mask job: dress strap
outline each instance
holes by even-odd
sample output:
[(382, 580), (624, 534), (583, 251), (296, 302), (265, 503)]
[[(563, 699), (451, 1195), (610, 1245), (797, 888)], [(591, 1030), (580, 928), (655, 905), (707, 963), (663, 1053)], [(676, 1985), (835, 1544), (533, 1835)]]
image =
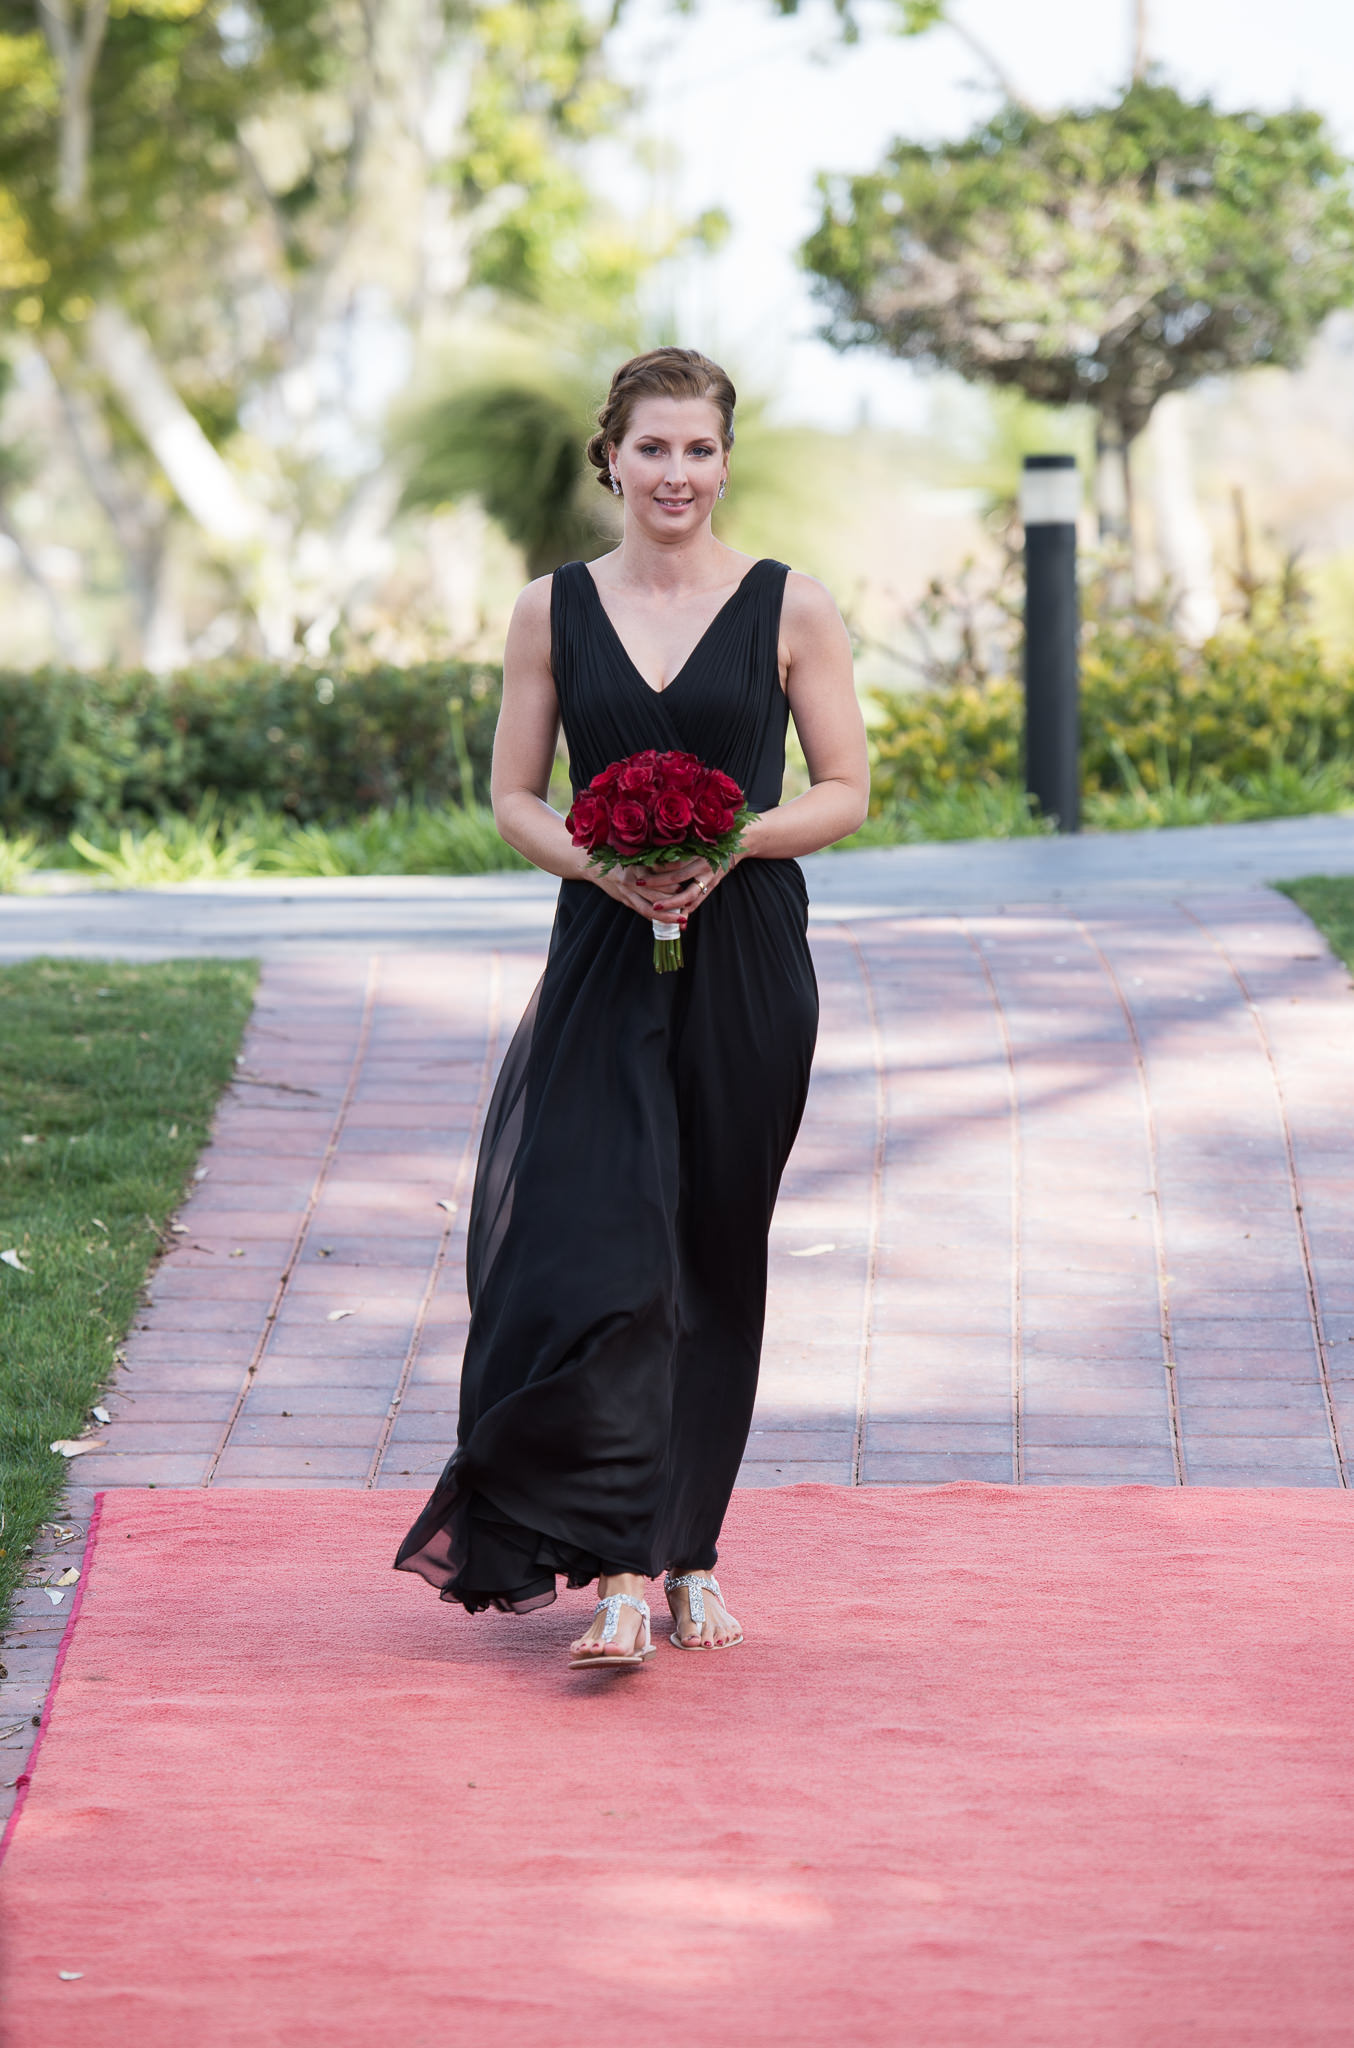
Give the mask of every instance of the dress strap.
[(551, 629), (550, 666), (557, 688), (568, 680), (571, 659), (583, 631), (578, 577), (588, 575), (585, 563), (574, 561), (556, 567), (551, 579), (550, 612)]

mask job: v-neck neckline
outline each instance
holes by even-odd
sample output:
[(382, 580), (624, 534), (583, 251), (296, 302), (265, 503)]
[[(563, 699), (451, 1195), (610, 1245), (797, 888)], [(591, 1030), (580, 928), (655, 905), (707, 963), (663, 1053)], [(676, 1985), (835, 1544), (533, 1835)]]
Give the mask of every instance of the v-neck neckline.
[(750, 578), (761, 565), (761, 557), (752, 563), (729, 596), (712, 617), (673, 676), (661, 688), (655, 688), (639, 668), (625, 644), (603, 600), (599, 586), (586, 562), (580, 565), (615, 644), (632, 673), (650, 696), (660, 699), (668, 694), (684, 676), (716, 626), (743, 593)]

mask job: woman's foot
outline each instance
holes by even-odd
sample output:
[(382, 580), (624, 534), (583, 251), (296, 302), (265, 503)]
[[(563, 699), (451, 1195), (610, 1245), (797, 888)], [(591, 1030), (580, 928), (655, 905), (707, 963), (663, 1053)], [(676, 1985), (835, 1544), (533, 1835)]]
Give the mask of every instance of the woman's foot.
[[(618, 1658), (633, 1659), (644, 1649), (647, 1639), (647, 1624), (641, 1606), (644, 1602), (645, 1581), (639, 1574), (615, 1574), (600, 1577), (598, 1582), (599, 1608), (587, 1630), (569, 1646), (573, 1665), (591, 1661), (601, 1662)], [(618, 1595), (623, 1596), (621, 1603), (610, 1615), (600, 1603)], [(614, 1618), (614, 1631), (608, 1640), (605, 1633)]]
[(731, 1647), (744, 1640), (741, 1625), (729, 1612), (723, 1602), (718, 1583), (709, 1572), (697, 1571), (685, 1574), (669, 1573), (665, 1580), (665, 1589), (675, 1626), (671, 1639), (679, 1648), (696, 1651)]

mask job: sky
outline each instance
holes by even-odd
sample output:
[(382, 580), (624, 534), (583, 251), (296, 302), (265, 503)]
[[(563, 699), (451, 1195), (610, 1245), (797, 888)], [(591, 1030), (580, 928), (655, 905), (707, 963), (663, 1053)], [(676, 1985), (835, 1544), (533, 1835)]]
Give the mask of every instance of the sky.
[[(614, 68), (643, 95), (631, 132), (649, 163), (613, 148), (599, 158), (599, 175), (625, 211), (639, 215), (656, 204), (686, 218), (722, 206), (734, 228), (721, 254), (668, 266), (657, 287), (682, 339), (726, 361), (742, 388), (759, 393), (779, 418), (843, 430), (866, 416), (879, 426), (923, 427), (935, 387), (921, 372), (860, 351), (841, 357), (814, 336), (820, 314), (795, 258), (797, 247), (816, 221), (815, 173), (871, 169), (897, 134), (921, 141), (962, 134), (998, 103), (990, 78), (958, 37), (942, 28), (913, 41), (887, 34), (890, 0), (862, 0), (863, 41), (853, 49), (842, 47), (828, 0), (804, 0), (800, 17), (780, 19), (767, 0), (699, 0), (693, 14), (677, 14), (667, 0), (633, 0), (610, 49)], [(1326, 115), (1340, 144), (1354, 155), (1354, 6), (1343, 0), (1149, 0), (1148, 54), (1182, 90), (1210, 93), (1221, 106), (1312, 107)], [(1129, 71), (1130, 0), (955, 0), (955, 13), (995, 54), (1026, 98), (1051, 105), (1085, 102), (1110, 93)]]

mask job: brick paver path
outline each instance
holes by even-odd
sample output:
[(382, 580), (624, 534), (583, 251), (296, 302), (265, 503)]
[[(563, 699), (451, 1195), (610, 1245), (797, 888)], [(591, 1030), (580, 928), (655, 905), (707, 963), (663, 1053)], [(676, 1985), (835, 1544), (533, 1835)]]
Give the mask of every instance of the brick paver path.
[[(762, 1392), (743, 1482), (1107, 1484), (1345, 1486), (1354, 1452), (1354, 1252), (1345, 1216), (1354, 1187), (1354, 1004), (1347, 975), (1285, 899), (1250, 889), (1146, 905), (872, 918), (814, 927), (824, 1018), (808, 1112), (776, 1215)], [(103, 1449), (73, 1467), (66, 1562), (77, 1547), (93, 1489), (111, 1486), (377, 1486), (424, 1492), (451, 1448), (464, 1325), (464, 1234), (477, 1138), (494, 1070), (540, 969), (539, 951), (478, 949), (290, 954), (267, 963), (240, 1070), (119, 1374)], [(9, 1758), (24, 1745), (64, 1617), (36, 1588), (23, 1596), (0, 1706)]]

